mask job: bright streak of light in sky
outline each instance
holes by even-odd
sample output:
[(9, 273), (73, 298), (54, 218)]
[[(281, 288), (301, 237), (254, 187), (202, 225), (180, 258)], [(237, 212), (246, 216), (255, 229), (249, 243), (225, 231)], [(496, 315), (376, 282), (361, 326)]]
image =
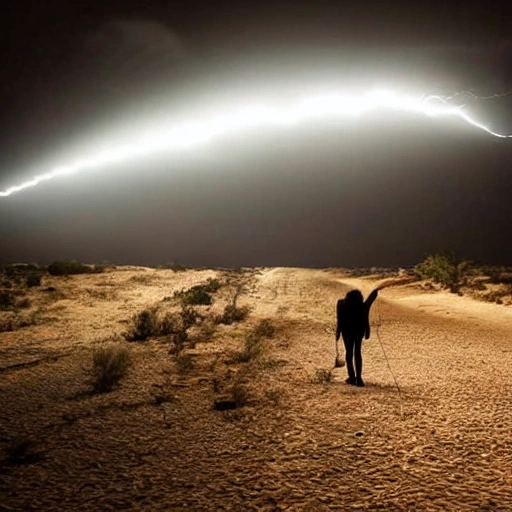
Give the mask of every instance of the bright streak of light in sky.
[(363, 115), (376, 110), (405, 112), (430, 117), (446, 117), (459, 118), (468, 124), (497, 138), (512, 138), (512, 134), (501, 134), (494, 131), (471, 115), (464, 105), (455, 105), (451, 103), (457, 95), (451, 97), (435, 96), (416, 96), (400, 94), (386, 90), (374, 90), (360, 95), (336, 93), (325, 94), (308, 97), (286, 106), (276, 106), (257, 104), (242, 106), (229, 109), (224, 113), (202, 120), (157, 127), (158, 133), (147, 133), (139, 138), (123, 145), (101, 153), (80, 159), (64, 166), (55, 168), (20, 184), (12, 186), (0, 192), (0, 197), (5, 197), (58, 177), (82, 172), (152, 154), (184, 150), (209, 143), (218, 137), (224, 137), (242, 130), (261, 128), (268, 126), (292, 126), (311, 120), (359, 119)]

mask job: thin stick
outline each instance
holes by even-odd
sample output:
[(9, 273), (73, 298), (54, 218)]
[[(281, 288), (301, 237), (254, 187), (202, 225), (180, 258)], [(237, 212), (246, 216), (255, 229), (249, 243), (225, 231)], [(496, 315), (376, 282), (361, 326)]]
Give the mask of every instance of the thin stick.
[(381, 323), (381, 319), (380, 312), (378, 305), (378, 301), (375, 303), (378, 317), (378, 322), (375, 330), (385, 358), (389, 370), (394, 380), (395, 385), (397, 390), (400, 401), (400, 416), (403, 417), (403, 398), (401, 390), (395, 375), (392, 369), (388, 358), (382, 341), (380, 336), (379, 329)]

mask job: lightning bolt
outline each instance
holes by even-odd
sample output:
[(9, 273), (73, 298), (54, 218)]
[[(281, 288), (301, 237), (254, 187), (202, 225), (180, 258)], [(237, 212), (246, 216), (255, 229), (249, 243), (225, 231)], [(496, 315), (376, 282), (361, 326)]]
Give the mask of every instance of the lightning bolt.
[(5, 197), (61, 176), (69, 175), (130, 160), (149, 154), (178, 151), (209, 143), (217, 138), (245, 130), (268, 126), (292, 126), (309, 120), (322, 119), (356, 119), (370, 112), (378, 110), (406, 112), (431, 117), (452, 117), (461, 119), (468, 124), (497, 138), (512, 138), (512, 134), (503, 134), (496, 132), (473, 117), (468, 111), (465, 105), (453, 105), (451, 101), (460, 96), (470, 96), (476, 99), (492, 99), (509, 95), (510, 93), (485, 97), (480, 97), (468, 92), (463, 92), (450, 96), (433, 95), (421, 96), (404, 95), (384, 90), (374, 90), (360, 95), (333, 93), (308, 97), (286, 106), (250, 105), (242, 106), (204, 120), (166, 126), (157, 133), (147, 133), (131, 143), (88, 157), (73, 162), (68, 165), (50, 170), (18, 185), (12, 186), (0, 192), (0, 197)]

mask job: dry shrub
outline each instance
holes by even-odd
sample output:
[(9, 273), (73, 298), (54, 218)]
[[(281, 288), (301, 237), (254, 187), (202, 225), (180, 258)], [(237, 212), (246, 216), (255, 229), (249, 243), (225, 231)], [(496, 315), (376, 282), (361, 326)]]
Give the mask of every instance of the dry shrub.
[(22, 328), (38, 324), (42, 321), (40, 313), (36, 311), (33, 311), (27, 314), (19, 314), (9, 313), (5, 316), (0, 317), (0, 332), (11, 332), (16, 330)]
[(146, 309), (132, 316), (132, 325), (128, 331), (123, 335), (127, 341), (145, 341), (152, 337), (160, 335), (161, 329), (161, 325), (157, 316), (157, 313), (155, 309)]
[(240, 322), (246, 319), (249, 313), (249, 307), (245, 306), (238, 306), (231, 304), (225, 305), (225, 307), (222, 315), (218, 319), (218, 323), (229, 325), (236, 322)]
[(196, 305), (211, 305), (213, 302), (212, 294), (218, 291), (221, 286), (220, 280), (209, 278), (205, 284), (196, 285), (188, 289), (175, 292), (174, 296), (180, 300), (183, 306)]
[(132, 363), (131, 354), (127, 348), (120, 346), (111, 346), (94, 349), (92, 357), (92, 367), (91, 371), (92, 375), (91, 382), (94, 392), (99, 393), (109, 392), (127, 373)]
[(256, 336), (267, 338), (271, 338), (275, 336), (276, 332), (276, 328), (270, 319), (262, 319), (255, 327), (253, 331)]
[(26, 276), (26, 280), (25, 281), (28, 288), (38, 287), (41, 286), (43, 274), (40, 272), (32, 272)]
[(0, 291), (0, 310), (8, 310), (14, 307), (15, 305), (15, 297), (14, 293), (6, 290), (2, 290), (4, 291)]
[(184, 330), (175, 332), (168, 335), (168, 340), (171, 344), (171, 348), (169, 349), (169, 353), (173, 355), (178, 355), (182, 352), (185, 347), (185, 345), (189, 338), (188, 333)]
[(263, 351), (263, 345), (261, 337), (257, 336), (254, 332), (249, 332), (245, 337), (244, 346), (243, 350), (239, 352), (235, 352), (233, 355), (233, 362), (238, 363), (246, 363), (250, 361), (255, 359), (261, 355)]
[(201, 323), (198, 331), (195, 336), (195, 342), (207, 342), (212, 341), (215, 335), (217, 329), (217, 325), (209, 319), (207, 319)]

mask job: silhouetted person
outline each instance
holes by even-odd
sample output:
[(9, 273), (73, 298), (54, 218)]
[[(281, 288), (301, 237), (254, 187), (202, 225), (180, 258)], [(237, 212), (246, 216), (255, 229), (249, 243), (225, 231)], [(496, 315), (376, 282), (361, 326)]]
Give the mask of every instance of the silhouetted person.
[(342, 334), (346, 353), (346, 361), (348, 376), (346, 382), (353, 385), (364, 386), (364, 382), (362, 378), (362, 362), (361, 347), (363, 338), (368, 339), (370, 335), (369, 310), (378, 293), (378, 289), (374, 289), (364, 302), (360, 290), (355, 290), (349, 291), (343, 299), (338, 300), (337, 305), (337, 318), (336, 343)]

